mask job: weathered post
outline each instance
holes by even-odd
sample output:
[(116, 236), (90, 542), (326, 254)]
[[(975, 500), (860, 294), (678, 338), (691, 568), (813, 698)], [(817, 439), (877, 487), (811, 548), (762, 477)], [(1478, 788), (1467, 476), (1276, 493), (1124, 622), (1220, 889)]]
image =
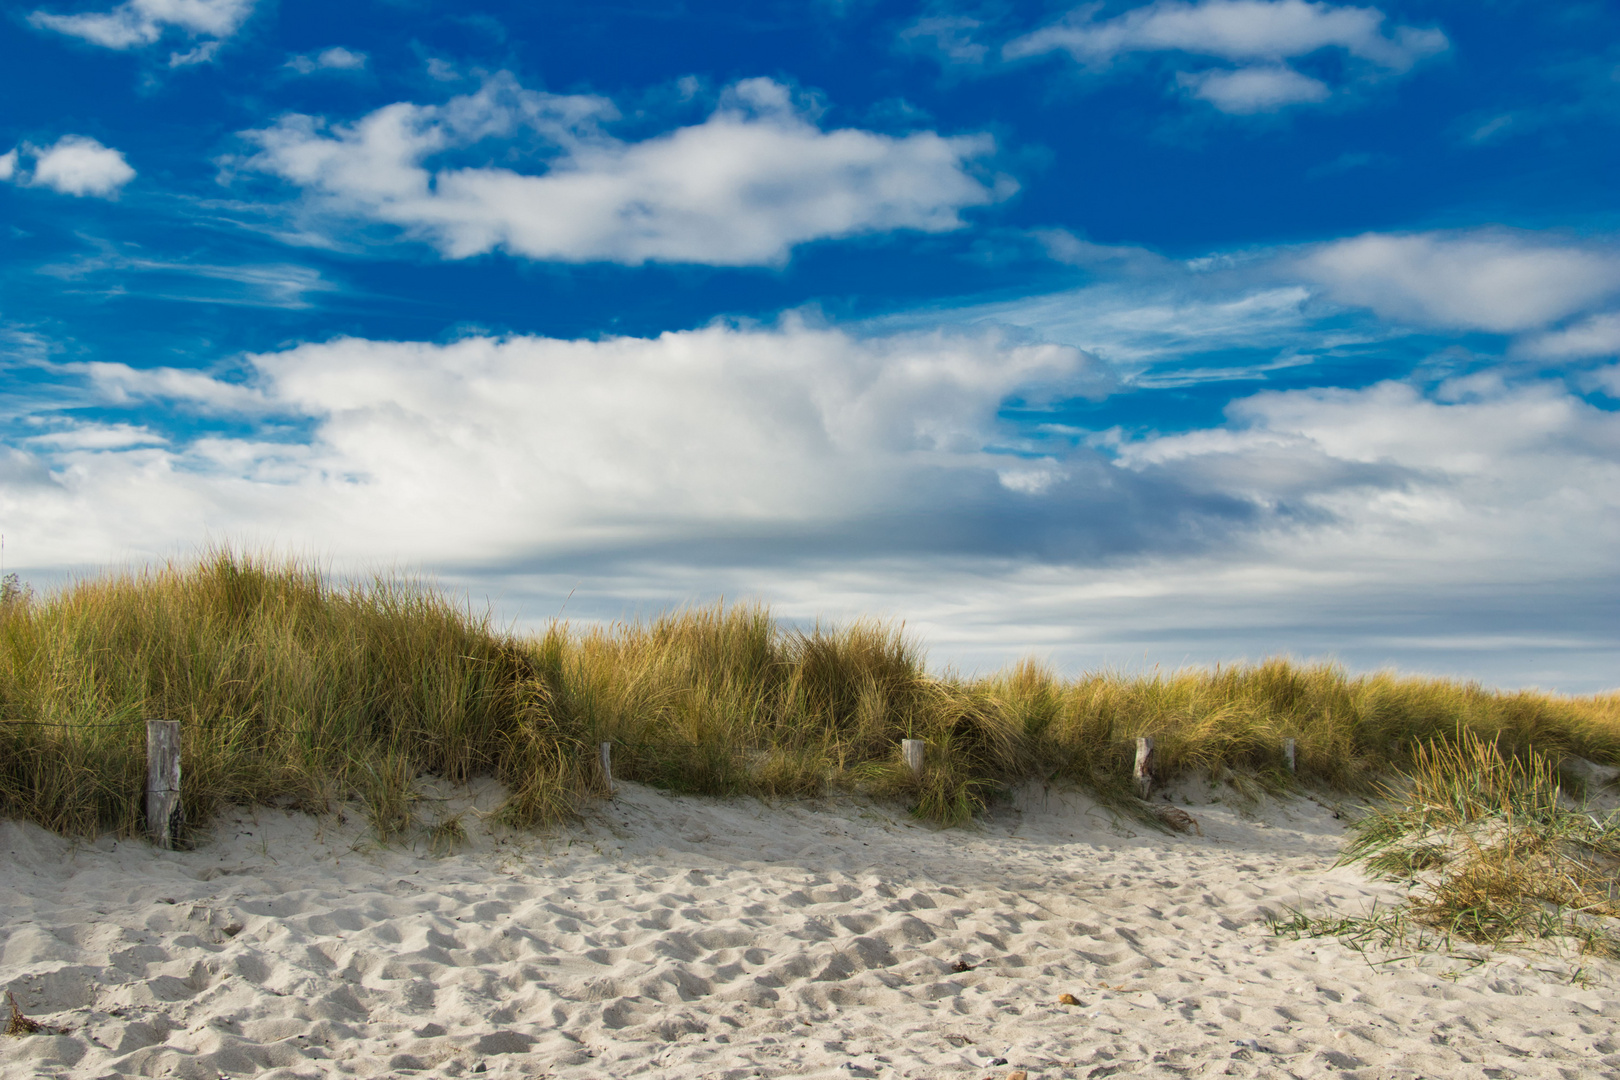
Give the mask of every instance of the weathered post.
[(1136, 739), (1136, 752), (1133, 775), (1140, 795), (1144, 799), (1148, 797), (1152, 786), (1152, 770), (1154, 741), (1149, 736)]
[(602, 775), (608, 795), (612, 796), (614, 791), (611, 764), (611, 743), (604, 741), (599, 744), (599, 758)]
[(181, 745), (179, 722), (149, 719), (147, 723), (148, 757), (146, 804), (147, 829), (153, 843), (162, 849), (173, 850), (183, 825), (180, 785)]
[(915, 778), (920, 780), (924, 769), (924, 740), (916, 739), (904, 739), (901, 744), (903, 760)]
[(1286, 738), (1283, 744), (1283, 751), (1287, 770), (1291, 775), (1297, 771), (1296, 762), (1296, 740), (1293, 738)]

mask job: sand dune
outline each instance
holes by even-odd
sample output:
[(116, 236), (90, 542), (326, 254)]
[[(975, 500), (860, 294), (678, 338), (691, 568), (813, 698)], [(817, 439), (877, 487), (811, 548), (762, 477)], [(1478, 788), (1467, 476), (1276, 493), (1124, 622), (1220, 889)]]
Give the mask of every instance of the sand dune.
[[(1335, 940), (1291, 940), (1270, 934), (1265, 917), (1298, 906), (1315, 913), (1358, 912), (1398, 894), (1351, 869), (1331, 869), (1341, 830), (1328, 807), (1304, 799), (1267, 807), (1261, 819), (1191, 794), (1204, 836), (1168, 837), (1123, 826), (1081, 796), (1031, 790), (973, 830), (938, 831), (912, 822), (899, 809), (846, 798), (776, 806), (673, 797), (627, 783), (586, 822), (549, 838), (492, 831), (469, 812), (469, 842), (454, 855), (368, 846), (359, 824), (266, 810), (226, 814), (196, 851), (169, 854), (111, 839), (78, 847), (31, 826), (0, 822), (1, 979), (30, 1016), (68, 1030), (0, 1041), (0, 1078), (129, 1076), (310, 1078), (335, 1076), (772, 1077), (1099, 1077), (1575, 1077), (1620, 1075), (1620, 965), (1562, 960), (1497, 954), (1482, 965), (1432, 956), (1373, 965)], [(471, 793), (477, 808), (493, 808), (500, 794), (488, 786)]]

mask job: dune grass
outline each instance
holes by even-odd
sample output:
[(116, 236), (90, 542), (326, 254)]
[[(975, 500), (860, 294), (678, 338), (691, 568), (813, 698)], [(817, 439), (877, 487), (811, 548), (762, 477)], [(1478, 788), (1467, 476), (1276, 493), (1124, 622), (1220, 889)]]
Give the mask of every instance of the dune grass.
[[(875, 622), (803, 629), (784, 627), (759, 605), (714, 606), (672, 612), (648, 622), (579, 629), (560, 623), (535, 636), (511, 635), (439, 591), (398, 577), (338, 585), (311, 566), (217, 551), (195, 562), (101, 576), (37, 597), (15, 589), (0, 605), (0, 812), (76, 836), (141, 830), (146, 716), (181, 721), (185, 818), (202, 824), (224, 804), (278, 804), (319, 812), (358, 799), (379, 838), (454, 840), (455, 826), (421, 821), (417, 782), (426, 773), (456, 782), (492, 774), (511, 792), (500, 815), (520, 827), (561, 821), (603, 791), (594, 746), (611, 741), (616, 776), (693, 794), (792, 797), (848, 789), (909, 800), (918, 815), (947, 825), (964, 822), (1010, 785), (1030, 778), (1074, 781), (1116, 806), (1146, 815), (1129, 779), (1136, 737), (1155, 737), (1159, 780), (1199, 771), (1277, 792), (1301, 782), (1356, 792), (1467, 734), (1487, 741), (1509, 759), (1570, 754), (1620, 764), (1620, 698), (1491, 692), (1472, 685), (1270, 660), (1258, 665), (1130, 676), (1103, 672), (1065, 681), (1031, 660), (985, 678), (929, 675), (920, 647), (894, 626)], [(926, 740), (925, 771), (919, 780), (900, 763), (903, 738)], [(1298, 773), (1285, 770), (1282, 739), (1297, 740)]]
[(1407, 884), (1411, 894), (1401, 905), (1360, 918), (1317, 920), (1301, 915), (1279, 926), (1286, 933), (1346, 935), (1386, 947), (1395, 943), (1450, 948), (1454, 940), (1496, 948), (1558, 938), (1574, 940), (1581, 953), (1620, 958), (1620, 815), (1598, 813), (1567, 791), (1553, 760), (1533, 748), (1521, 756), (1503, 752), (1502, 745), (1465, 729), (1454, 741), (1430, 741), (1417, 748), (1411, 768), (1383, 788), (1381, 806), (1355, 822), (1341, 862), (1363, 862), (1369, 871)]

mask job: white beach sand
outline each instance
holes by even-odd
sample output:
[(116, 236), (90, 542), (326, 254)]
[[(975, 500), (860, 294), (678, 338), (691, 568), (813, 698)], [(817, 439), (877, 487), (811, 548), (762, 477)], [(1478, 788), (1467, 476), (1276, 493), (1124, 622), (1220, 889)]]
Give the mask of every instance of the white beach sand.
[[(0, 1077), (224, 1076), (757, 1077), (1077, 1077), (1620, 1077), (1620, 965), (1564, 960), (1499, 954), (1478, 965), (1436, 957), (1373, 964), (1335, 940), (1276, 938), (1265, 918), (1297, 906), (1314, 914), (1357, 913), (1399, 894), (1351, 869), (1331, 869), (1341, 832), (1329, 809), (1306, 799), (1254, 809), (1261, 819), (1193, 798), (1204, 836), (1169, 837), (1123, 826), (1081, 796), (1030, 791), (974, 829), (939, 831), (911, 822), (899, 808), (845, 798), (786, 804), (675, 798), (627, 783), (585, 823), (551, 836), (493, 833), (469, 814), (471, 841), (452, 856), (366, 845), (360, 825), (269, 810), (228, 812), (194, 852), (160, 853), (137, 841), (73, 845), (31, 826), (0, 822), (0, 979), (29, 1015), (69, 1031), (0, 1040)], [(477, 807), (493, 808), (499, 791), (478, 790)]]

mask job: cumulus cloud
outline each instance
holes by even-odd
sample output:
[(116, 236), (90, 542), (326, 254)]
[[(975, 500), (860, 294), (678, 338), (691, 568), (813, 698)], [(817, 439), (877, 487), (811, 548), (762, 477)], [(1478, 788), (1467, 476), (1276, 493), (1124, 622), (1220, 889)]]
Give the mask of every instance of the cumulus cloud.
[[(256, 0), (127, 0), (109, 11), (66, 15), (37, 11), (29, 17), (33, 25), (78, 38), (99, 46), (120, 50), (157, 43), (171, 28), (191, 37), (227, 38), (234, 34), (251, 14)], [(213, 56), (210, 49), (201, 54), (177, 54), (176, 63), (200, 62)]]
[(1297, 270), (1340, 302), (1370, 308), (1383, 317), (1421, 324), (1508, 333), (1537, 329), (1581, 311), (1620, 290), (1620, 254), (1598, 247), (1551, 241), (1533, 234), (1501, 230), (1400, 235), (1370, 234), (1322, 245), (1297, 260)]
[[(138, 446), (116, 452), (87, 444), (53, 451), (58, 485), (31, 504), (37, 529), (68, 504), (89, 515), (82, 531), (59, 518), (63, 558), (102, 558), (115, 535), (154, 549), (206, 530), (258, 536), (274, 530), (353, 558), (389, 552), (406, 536), (424, 556), (442, 558), (679, 541), (683, 537), (812, 531), (929, 506), (947, 491), (1011, 498), (996, 476), (1009, 459), (988, 449), (1000, 427), (996, 411), (1009, 395), (1030, 385), (1061, 387), (1084, 376), (1089, 360), (1074, 348), (1004, 342), (996, 333), (908, 335), (868, 340), (791, 321), (773, 329), (711, 328), (644, 339), (471, 338), (446, 345), (344, 339), (257, 356), (245, 383), (177, 369), (139, 370), (111, 362), (68, 366), (104, 407), (154, 402), (240, 422), (272, 415), (313, 432), (295, 444), (265, 437), (200, 436), (175, 447)], [(207, 530), (185, 507), (212, 507)]]
[[(244, 164), (303, 188), (313, 212), (390, 224), (458, 259), (499, 249), (530, 258), (565, 261), (692, 262), (726, 265), (779, 264), (798, 243), (902, 228), (934, 232), (960, 227), (960, 212), (1009, 194), (1010, 180), (991, 185), (973, 175), (972, 165), (995, 150), (986, 135), (945, 137), (929, 131), (894, 137), (856, 129), (822, 130), (783, 85), (764, 78), (736, 83), (707, 121), (636, 142), (621, 141), (602, 129), (618, 113), (606, 98), (533, 92), (501, 74), (476, 91), (440, 105), (390, 104), (349, 125), (332, 125), (311, 116), (288, 115), (271, 128), (245, 133), (261, 150)], [(493, 163), (515, 157), (529, 165), (524, 171)]]
[(1338, 49), (1351, 59), (1383, 73), (1404, 73), (1422, 58), (1444, 51), (1450, 44), (1441, 30), (1398, 26), (1386, 31), (1384, 13), (1377, 9), (1293, 0), (1205, 0), (1195, 3), (1163, 0), (1099, 21), (1096, 4), (1077, 8), (1060, 21), (1006, 43), (1002, 56), (1011, 60), (1062, 51), (1089, 69), (1104, 70), (1128, 55), (1158, 53), (1223, 60), (1240, 66), (1179, 73), (1178, 82), (1223, 111), (1240, 114), (1269, 111), (1288, 105), (1324, 101), (1331, 93), (1327, 84), (1294, 70), (1286, 63), (1326, 49)]
[(1331, 91), (1325, 83), (1283, 66), (1253, 67), (1232, 70), (1216, 70), (1180, 75), (1177, 81), (1195, 97), (1208, 101), (1224, 112), (1234, 114), (1268, 112), (1292, 104), (1321, 102), (1330, 96)]
[(295, 55), (286, 62), (285, 66), (300, 74), (310, 74), (321, 71), (356, 71), (365, 69), (368, 61), (368, 54), (338, 46), (333, 46), (317, 53), (299, 54)]
[[(0, 180), (15, 182), (27, 186), (46, 187), (64, 194), (112, 198), (137, 175), (122, 152), (105, 146), (93, 138), (67, 134), (50, 147), (39, 148), (26, 144), (0, 157)], [(33, 161), (31, 171), (21, 167), (21, 158), (25, 155)]]

